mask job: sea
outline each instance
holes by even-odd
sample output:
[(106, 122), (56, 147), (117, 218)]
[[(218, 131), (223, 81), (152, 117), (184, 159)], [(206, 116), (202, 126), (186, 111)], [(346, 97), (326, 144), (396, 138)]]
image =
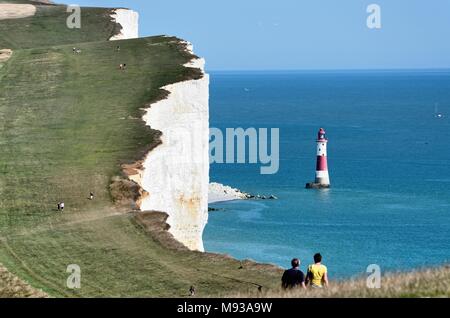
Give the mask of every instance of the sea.
[[(277, 196), (278, 200), (259, 200), (237, 201), (211, 204), (212, 211), (203, 236), (205, 249), (210, 252), (224, 253), (241, 260), (248, 259), (288, 268), (293, 257), (301, 258), (303, 270), (312, 262), (314, 253), (321, 253), (331, 279), (342, 279), (364, 275), (371, 264), (377, 264), (383, 273), (427, 268), (441, 265), (450, 261), (450, 70), (379, 70), (375, 71), (299, 71), (211, 72), (210, 101), (210, 126), (224, 130), (228, 128), (279, 128), (279, 171), (273, 175), (260, 174), (260, 164), (240, 163), (242, 164), (211, 163), (211, 181), (223, 183), (253, 194)], [(314, 180), (315, 172), (317, 130), (322, 127), (326, 130), (328, 141), (328, 164), (332, 187), (328, 190), (306, 190), (305, 184)]]

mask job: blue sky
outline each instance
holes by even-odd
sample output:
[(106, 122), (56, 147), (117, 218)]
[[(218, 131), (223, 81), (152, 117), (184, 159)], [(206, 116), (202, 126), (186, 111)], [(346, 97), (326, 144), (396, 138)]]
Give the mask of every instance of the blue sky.
[[(194, 44), (196, 54), (206, 58), (208, 70), (291, 70), (314, 69), (379, 69), (402, 68), (450, 68), (450, 1), (445, 0), (266, 0), (114, 0), (77, 0), (73, 2), (82, 5), (132, 8), (140, 13), (140, 36), (161, 34), (174, 35), (188, 40)], [(382, 28), (378, 30), (369, 29), (366, 24), (367, 17), (366, 8), (373, 3), (380, 5)]]

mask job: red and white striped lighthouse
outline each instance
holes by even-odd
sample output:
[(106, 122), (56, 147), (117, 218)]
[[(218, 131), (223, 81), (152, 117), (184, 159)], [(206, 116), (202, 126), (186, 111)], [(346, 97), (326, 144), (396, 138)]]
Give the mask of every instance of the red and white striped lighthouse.
[(321, 127), (318, 133), (317, 146), (317, 155), (316, 174), (315, 183), (319, 184), (323, 186), (329, 186), (330, 184), (327, 161), (327, 145), (328, 141), (326, 137), (326, 131)]
[(330, 188), (330, 182), (328, 170), (327, 159), (327, 145), (328, 141), (326, 137), (326, 133), (324, 129), (320, 128), (316, 142), (317, 142), (317, 153), (316, 172), (315, 183), (309, 183), (305, 186), (308, 188)]

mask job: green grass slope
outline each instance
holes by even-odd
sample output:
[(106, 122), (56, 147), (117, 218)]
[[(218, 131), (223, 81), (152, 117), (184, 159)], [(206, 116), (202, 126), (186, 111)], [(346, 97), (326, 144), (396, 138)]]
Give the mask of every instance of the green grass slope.
[(35, 16), (18, 19), (0, 20), (0, 48), (7, 48), (11, 49), (24, 48), (32, 48), (83, 42), (102, 41), (107, 40), (112, 36), (118, 33), (121, 27), (113, 21), (110, 15), (113, 10), (104, 8), (82, 8), (81, 13), (81, 23), (82, 27), (79, 29), (69, 29), (66, 25), (66, 21), (70, 14), (66, 12), (67, 7), (64, 5), (50, 5), (40, 4), (31, 1), (9, 0), (0, 0), (0, 3), (31, 4), (35, 5), (37, 9)]
[[(111, 27), (108, 19), (102, 20), (102, 9), (98, 9), (102, 26), (95, 25), (83, 36), (75, 33), (71, 38), (63, 31), (55, 31), (52, 24), (64, 20), (59, 16), (46, 15), (53, 7), (40, 8), (40, 15), (32, 18), (0, 21), (0, 47), (14, 48), (13, 56), (0, 67), (0, 237), (0, 261), (10, 272), (36, 287), (55, 297), (186, 296), (191, 285), (196, 286), (199, 296), (223, 295), (231, 291), (248, 292), (260, 285), (269, 288), (278, 284), (279, 270), (246, 262), (242, 263), (227, 257), (168, 248), (162, 244), (158, 236), (152, 235), (137, 222), (133, 213), (133, 205), (115, 205), (110, 190), (111, 178), (121, 176), (121, 165), (141, 159), (146, 151), (158, 142), (159, 132), (150, 130), (141, 119), (143, 108), (166, 95), (159, 87), (172, 83), (201, 76), (199, 71), (181, 66), (192, 58), (181, 41), (170, 37), (155, 37), (115, 42), (103, 41), (116, 26)], [(71, 290), (66, 287), (67, 267), (72, 263), (81, 267), (81, 290)], [(62, 200), (67, 205), (64, 213), (57, 213), (56, 203)], [(82, 50), (82, 54), (73, 54), (72, 47), (77, 40), (83, 42), (76, 45)], [(23, 23), (31, 23), (29, 28), (19, 31), (14, 28)], [(118, 69), (119, 63), (128, 63), (126, 72)], [(87, 200), (90, 190), (96, 194), (95, 201)], [(121, 47), (120, 53), (114, 49), (119, 43)], [(40, 37), (45, 38), (44, 43), (35, 39)]]

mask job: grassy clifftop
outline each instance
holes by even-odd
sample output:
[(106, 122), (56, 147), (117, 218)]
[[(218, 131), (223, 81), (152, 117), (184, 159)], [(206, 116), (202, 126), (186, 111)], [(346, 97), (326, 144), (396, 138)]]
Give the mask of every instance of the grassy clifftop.
[[(136, 221), (132, 205), (115, 205), (110, 191), (111, 179), (121, 178), (121, 165), (141, 159), (145, 152), (159, 141), (159, 132), (147, 128), (141, 118), (143, 109), (166, 94), (159, 88), (165, 85), (202, 76), (199, 70), (183, 67), (192, 57), (181, 40), (171, 37), (157, 37), (111, 42), (104, 41), (119, 27), (111, 22), (108, 9), (83, 9), (82, 31), (65, 30), (66, 13), (63, 7), (42, 6), (34, 17), (0, 21), (0, 48), (12, 49), (13, 53), (0, 69), (0, 233), (0, 261), (11, 273), (52, 296), (94, 297), (99, 296), (186, 296), (191, 285), (195, 286), (200, 296), (227, 294), (230, 290), (247, 292), (260, 286), (273, 287), (278, 284), (279, 273), (277, 269), (241, 262), (222, 256), (191, 252), (166, 242), (171, 240), (162, 229), (164, 222)], [(81, 267), (81, 290), (71, 290), (66, 287), (67, 267), (72, 263)], [(67, 208), (60, 214), (55, 205), (63, 200)], [(119, 63), (127, 63), (127, 71), (118, 70)], [(90, 191), (95, 192), (95, 201), (87, 200)], [(81, 55), (71, 52), (74, 45), (82, 51)], [(118, 44), (121, 48), (119, 53), (115, 49)]]
[(0, 48), (7, 48), (11, 49), (24, 48), (32, 48), (83, 42), (102, 41), (108, 40), (112, 36), (118, 33), (121, 27), (113, 21), (110, 15), (113, 9), (99, 8), (83, 8), (81, 12), (81, 17), (82, 27), (79, 29), (71, 29), (67, 28), (66, 23), (67, 17), (71, 14), (66, 12), (67, 7), (62, 5), (49, 5), (37, 3), (32, 1), (10, 0), (0, 0), (0, 4), (4, 3), (25, 4), (32, 4), (36, 6), (36, 13), (34, 16), (17, 19), (0, 20)]

